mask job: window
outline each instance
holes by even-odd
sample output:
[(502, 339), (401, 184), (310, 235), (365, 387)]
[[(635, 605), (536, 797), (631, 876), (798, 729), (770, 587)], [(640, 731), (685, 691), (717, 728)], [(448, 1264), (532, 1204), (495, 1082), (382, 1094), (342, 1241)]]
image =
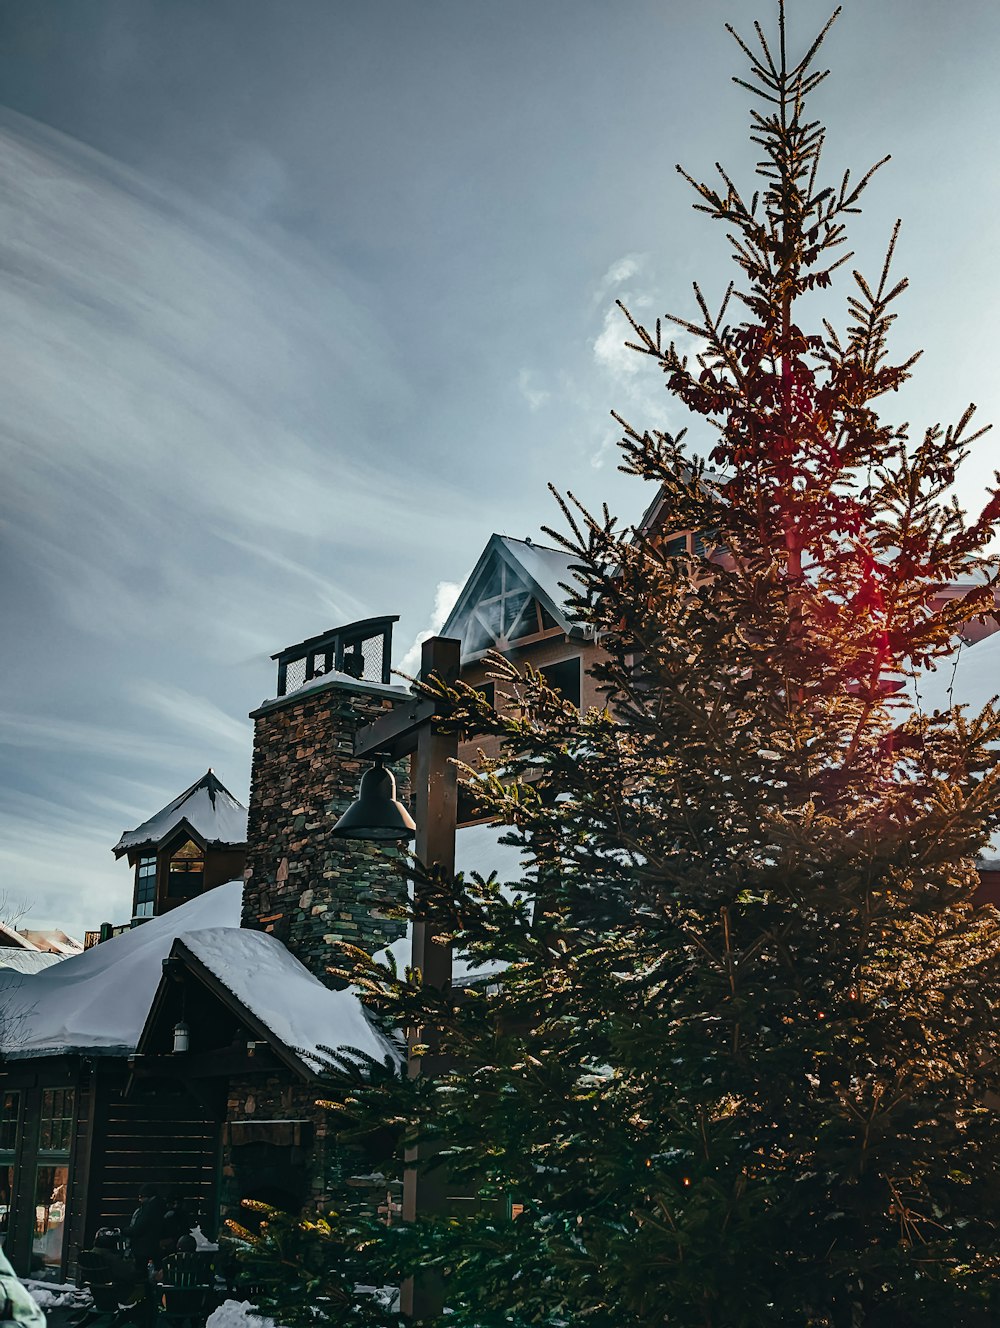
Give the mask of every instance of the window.
[(204, 872), (204, 855), (202, 850), (189, 839), (171, 855), (169, 866), (167, 895), (169, 899), (188, 898), (200, 893), (202, 889)]
[(16, 1091), (3, 1093), (0, 1099), (0, 1143), (0, 1153), (12, 1153), (16, 1148), (20, 1109), (21, 1093)]
[(156, 856), (146, 856), (140, 858), (137, 866), (136, 887), (136, 895), (134, 916), (141, 917), (153, 917), (156, 893)]
[(535, 599), (527, 582), (502, 559), (495, 557), (478, 583), (476, 600), (463, 633), (464, 648), (467, 653), (478, 652), (495, 646), (502, 649), (509, 643), (536, 634), (556, 625)]
[(68, 1153), (70, 1148), (74, 1109), (74, 1091), (70, 1088), (43, 1089), (40, 1119), (39, 1152), (49, 1152)]
[(539, 670), (550, 687), (559, 694), (561, 698), (579, 708), (581, 704), (581, 663), (578, 657), (546, 666)]
[(13, 1091), (0, 1094), (0, 1247), (4, 1245), (11, 1222), (14, 1187), (14, 1165), (21, 1111), (21, 1092)]
[(64, 1240), (68, 1170), (66, 1165), (40, 1164), (36, 1171), (35, 1200), (35, 1222), (32, 1248), (33, 1260), (37, 1259), (46, 1267), (56, 1267), (61, 1266)]
[(33, 1258), (46, 1267), (60, 1267), (63, 1257), (69, 1156), (73, 1132), (75, 1099), (73, 1089), (67, 1086), (42, 1089), (39, 1120), (38, 1164), (35, 1171), (34, 1200), (34, 1228), (32, 1248)]

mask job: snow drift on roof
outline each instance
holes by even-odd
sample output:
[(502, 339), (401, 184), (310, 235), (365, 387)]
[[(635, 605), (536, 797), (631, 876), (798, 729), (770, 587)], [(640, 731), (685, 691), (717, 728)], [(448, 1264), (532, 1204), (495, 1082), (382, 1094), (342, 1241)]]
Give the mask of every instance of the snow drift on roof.
[(30, 976), (0, 969), (0, 1050), (13, 1059), (86, 1050), (89, 1054), (124, 1055), (134, 1051), (161, 974), (162, 964), (178, 935), (198, 928), (239, 927), (243, 881), (233, 881), (210, 890), (164, 915)]
[(208, 844), (245, 845), (247, 837), (247, 810), (222, 784), (211, 770), (155, 815), (133, 830), (124, 832), (113, 851), (118, 858), (130, 849), (145, 845), (157, 845), (184, 820)]
[(190, 932), (180, 937), (180, 943), (216, 977), (283, 1045), (298, 1053), (308, 1067), (314, 1069), (324, 1062), (319, 1046), (337, 1048), (344, 1046), (360, 1049), (381, 1062), (388, 1053), (398, 1056), (398, 1051), (370, 1023), (354, 989), (330, 991), (271, 935), (260, 931), (224, 927)]
[(24, 974), (33, 974), (62, 961), (64, 956), (54, 952), (45, 952), (33, 949), (29, 950), (5, 947), (0, 950), (0, 970), (9, 970)]

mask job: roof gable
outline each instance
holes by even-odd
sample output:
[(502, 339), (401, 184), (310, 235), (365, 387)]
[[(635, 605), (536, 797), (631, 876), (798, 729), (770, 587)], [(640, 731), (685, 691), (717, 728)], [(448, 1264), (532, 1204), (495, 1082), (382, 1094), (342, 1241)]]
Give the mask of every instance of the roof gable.
[(205, 846), (216, 844), (238, 846), (245, 845), (247, 837), (247, 810), (209, 769), (202, 777), (161, 810), (133, 830), (124, 831), (113, 851), (117, 858), (131, 850), (147, 846), (159, 846), (181, 823), (186, 823)]
[[(169, 956), (234, 1017), (270, 1047), (280, 1061), (309, 1080), (327, 1063), (322, 1048), (354, 1047), (378, 1060), (400, 1056), (400, 1048), (384, 1036), (369, 1019), (355, 989), (329, 990), (270, 933), (237, 927), (218, 927), (186, 932), (175, 939)], [(136, 1047), (140, 1056), (154, 1050), (163, 1037), (163, 1022), (168, 1006), (165, 996), (173, 977), (164, 971)]]
[(90, 1055), (129, 1055), (135, 1047), (166, 958), (177, 936), (189, 930), (227, 928), (235, 931), (240, 924), (243, 883), (241, 879), (213, 888), (165, 914), (31, 975), (0, 969), (0, 997), (8, 1013), (0, 1033), (0, 1051), (10, 1059), (81, 1052)]
[(573, 584), (573, 557), (563, 551), (493, 533), (441, 631), (443, 636), (461, 639), (463, 660), (474, 657), (489, 649), (507, 650), (523, 640), (556, 630), (578, 638), (586, 634), (582, 625), (567, 612), (565, 585)]

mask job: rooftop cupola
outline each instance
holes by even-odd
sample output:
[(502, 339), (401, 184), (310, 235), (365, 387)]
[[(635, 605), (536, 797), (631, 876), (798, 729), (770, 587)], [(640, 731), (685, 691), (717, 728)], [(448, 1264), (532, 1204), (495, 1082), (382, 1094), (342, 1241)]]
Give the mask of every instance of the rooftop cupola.
[(202, 777), (154, 815), (135, 828), (124, 832), (113, 851), (117, 858), (126, 856), (135, 873), (132, 917), (136, 920), (157, 916), (219, 884), (240, 876), (244, 868), (247, 836), (247, 809), (229, 792), (210, 768)]

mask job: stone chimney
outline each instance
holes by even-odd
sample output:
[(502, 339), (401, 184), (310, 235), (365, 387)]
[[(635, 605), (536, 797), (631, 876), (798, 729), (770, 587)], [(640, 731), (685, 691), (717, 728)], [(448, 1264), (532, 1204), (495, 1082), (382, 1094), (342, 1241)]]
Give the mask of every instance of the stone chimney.
[[(242, 925), (272, 932), (317, 978), (333, 986), (326, 969), (336, 958), (331, 947), (344, 940), (373, 952), (401, 936), (405, 924), (386, 918), (379, 906), (399, 898), (405, 885), (392, 866), (395, 848), (332, 838), (329, 831), (356, 795), (360, 778), (369, 763), (354, 758), (354, 733), (411, 696), (407, 688), (388, 683), (392, 617), (348, 625), (279, 652), (278, 695), (251, 714), (255, 727)], [(409, 801), (408, 762), (394, 769), (400, 799)]]

